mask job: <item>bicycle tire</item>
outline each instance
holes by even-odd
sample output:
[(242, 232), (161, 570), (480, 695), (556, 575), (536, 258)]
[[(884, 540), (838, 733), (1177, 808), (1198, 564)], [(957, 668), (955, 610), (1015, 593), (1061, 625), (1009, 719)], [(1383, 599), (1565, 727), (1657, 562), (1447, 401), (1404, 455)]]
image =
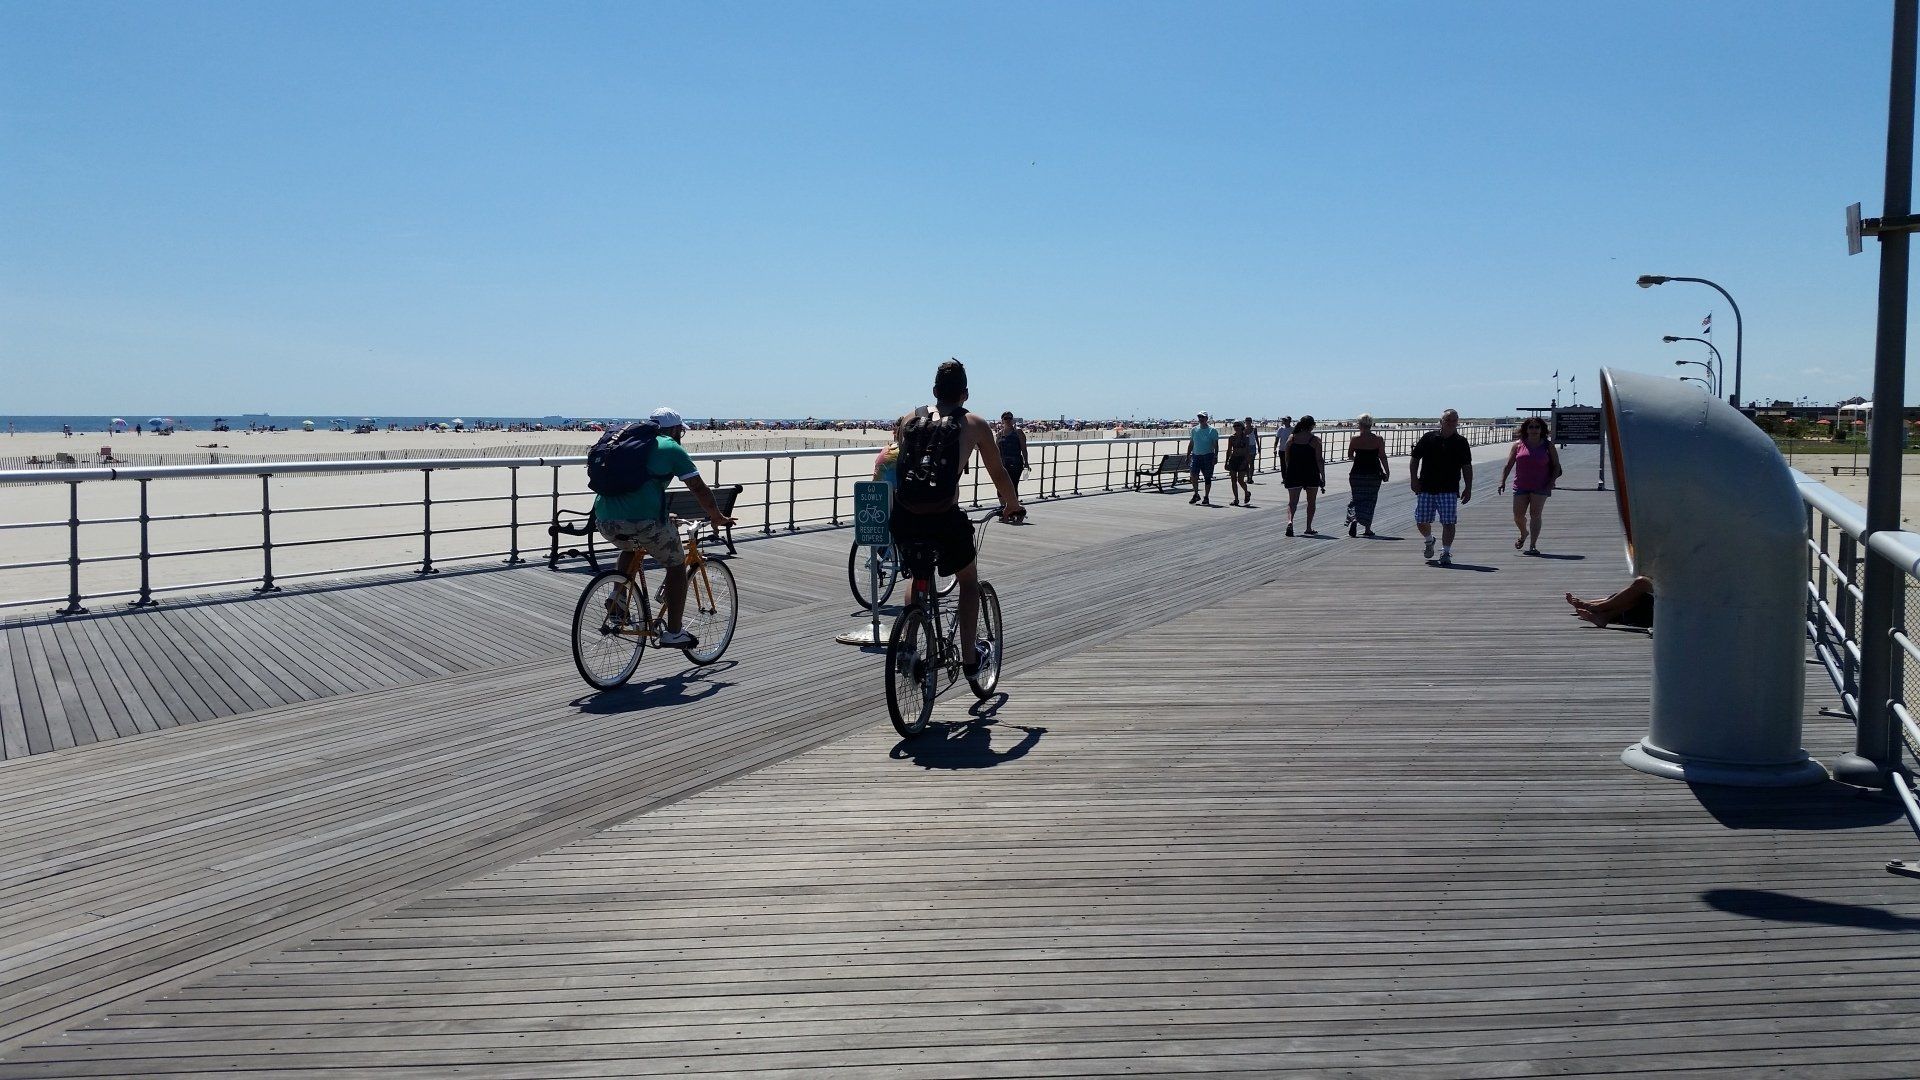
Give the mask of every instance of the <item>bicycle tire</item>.
[[(884, 605), (893, 593), (898, 583), (899, 567), (895, 559), (882, 557), (881, 553), (891, 549), (880, 547), (865, 547), (854, 543), (850, 550), (848, 565), (848, 578), (853, 597), (862, 609)], [(874, 605), (869, 605), (866, 593), (871, 576), (867, 560), (860, 557), (863, 550), (871, 553), (869, 557), (881, 560), (879, 579), (880, 583), (880, 593)]]
[(889, 636), (886, 658), (887, 681), (886, 692), (889, 713), (894, 727), (902, 738), (916, 738), (926, 732), (937, 693), (941, 665), (938, 654), (940, 646), (924, 607), (916, 602), (896, 619)]
[[(695, 648), (686, 650), (688, 658), (696, 664), (705, 665), (717, 662), (729, 646), (737, 625), (738, 613), (737, 594), (734, 576), (726, 563), (718, 560), (705, 560), (698, 571), (689, 575), (688, 592), (682, 627), (695, 635), (701, 643)], [(705, 582), (697, 580), (705, 574)]]
[(974, 690), (977, 697), (984, 700), (992, 695), (996, 690), (1002, 664), (1004, 640), (1004, 630), (996, 592), (990, 584), (982, 581), (979, 586), (979, 615), (976, 641), (989, 645), (989, 654), (976, 675)]
[[(608, 691), (625, 684), (637, 668), (645, 649), (645, 633), (618, 634), (611, 627), (607, 604), (627, 578), (615, 568), (596, 573), (582, 592), (573, 617), (571, 650), (577, 669), (585, 681), (597, 690)], [(639, 604), (638, 620), (629, 609), (628, 625), (643, 629), (651, 620), (646, 595), (637, 593), (627, 601)]]

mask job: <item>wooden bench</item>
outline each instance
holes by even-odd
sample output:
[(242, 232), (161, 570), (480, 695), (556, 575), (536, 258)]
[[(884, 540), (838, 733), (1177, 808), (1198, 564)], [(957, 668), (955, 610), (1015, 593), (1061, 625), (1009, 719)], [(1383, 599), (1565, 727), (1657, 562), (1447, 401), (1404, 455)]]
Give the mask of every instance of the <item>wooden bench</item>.
[[(597, 522), (591, 510), (583, 511), (561, 509), (548, 529), (551, 539), (548, 567), (555, 568), (561, 558), (584, 557), (595, 570), (599, 568), (597, 549)], [(667, 493), (668, 515), (705, 523), (705, 514), (691, 490), (679, 489)], [(739, 484), (710, 489), (716, 504), (723, 514), (730, 516), (743, 487)], [(695, 536), (708, 535), (724, 543), (728, 554), (737, 554), (730, 527), (719, 533), (704, 529)], [(587, 537), (587, 548), (583, 551), (575, 547), (562, 552), (559, 539), (562, 534)]]
[(1853, 475), (1858, 475), (1868, 473), (1869, 469), (1866, 465), (1836, 465), (1831, 467), (1833, 475), (1837, 477), (1844, 469)]
[(1152, 478), (1158, 490), (1167, 491), (1164, 478), (1169, 475), (1173, 477), (1172, 490), (1177, 491), (1180, 479), (1191, 472), (1191, 455), (1183, 453), (1163, 455), (1157, 466), (1138, 466), (1135, 471), (1135, 490), (1142, 489), (1145, 479)]

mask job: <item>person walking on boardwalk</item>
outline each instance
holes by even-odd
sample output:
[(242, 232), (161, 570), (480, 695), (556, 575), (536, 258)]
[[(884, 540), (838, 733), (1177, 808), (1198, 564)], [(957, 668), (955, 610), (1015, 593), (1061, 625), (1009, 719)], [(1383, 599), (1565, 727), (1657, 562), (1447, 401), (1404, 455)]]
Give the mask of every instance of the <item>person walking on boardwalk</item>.
[(1196, 426), (1191, 429), (1188, 448), (1190, 463), (1190, 475), (1194, 488), (1194, 494), (1189, 501), (1213, 507), (1210, 498), (1211, 486), (1217, 461), (1220, 432), (1208, 423), (1208, 413), (1198, 413)]
[(1347, 511), (1348, 534), (1352, 538), (1363, 528), (1365, 537), (1375, 537), (1372, 526), (1380, 488), (1390, 477), (1385, 440), (1373, 431), (1374, 419), (1371, 414), (1363, 413), (1356, 419), (1360, 431), (1349, 440), (1348, 453), (1352, 463), (1349, 476), (1350, 502)]
[(1437, 516), (1442, 527), (1438, 565), (1452, 566), (1451, 548), (1456, 534), (1459, 506), (1470, 503), (1473, 477), (1471, 445), (1458, 432), (1459, 417), (1456, 410), (1448, 409), (1442, 413), (1438, 429), (1424, 433), (1416, 443), (1409, 464), (1411, 489), (1416, 495), (1415, 525), (1423, 538), (1423, 557), (1434, 562), (1433, 523)]
[(1233, 505), (1240, 506), (1243, 502), (1242, 494), (1244, 491), (1244, 504), (1250, 507), (1252, 503), (1249, 483), (1252, 471), (1252, 452), (1248, 426), (1245, 422), (1233, 422), (1233, 434), (1229, 437), (1226, 463), (1233, 494)]
[(1509, 476), (1513, 477), (1513, 516), (1519, 535), (1514, 544), (1517, 550), (1524, 546), (1526, 555), (1536, 555), (1544, 508), (1560, 470), (1556, 452), (1549, 437), (1545, 420), (1535, 415), (1523, 422), (1502, 471), (1498, 493), (1505, 493)]
[(1253, 482), (1251, 478), (1253, 473), (1257, 472), (1259, 465), (1259, 459), (1262, 449), (1262, 441), (1258, 427), (1251, 416), (1244, 418), (1242, 422), (1245, 426), (1249, 441), (1250, 454), (1248, 484)]
[(1275, 451), (1276, 455), (1275, 468), (1282, 473), (1284, 480), (1285, 461), (1293, 429), (1294, 423), (1292, 417), (1282, 417), (1278, 423), (1275, 441)]
[(1002, 464), (1016, 487), (1021, 477), (1028, 467), (1027, 438), (1010, 411), (1003, 411), (995, 436), (995, 442), (1000, 454)]
[(1303, 490), (1306, 496), (1307, 508), (1305, 535), (1316, 536), (1313, 525), (1316, 508), (1316, 491), (1324, 493), (1326, 482), (1321, 439), (1313, 433), (1315, 422), (1311, 415), (1304, 415), (1293, 428), (1284, 455), (1283, 479), (1288, 492), (1288, 522), (1284, 535), (1294, 536), (1294, 518)]

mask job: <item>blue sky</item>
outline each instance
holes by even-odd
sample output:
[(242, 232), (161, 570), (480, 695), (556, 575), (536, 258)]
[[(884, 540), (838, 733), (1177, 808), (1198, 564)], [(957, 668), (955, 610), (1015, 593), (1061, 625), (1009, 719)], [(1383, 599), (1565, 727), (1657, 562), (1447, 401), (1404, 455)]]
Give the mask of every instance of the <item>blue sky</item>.
[(1202, 406), (1263, 414), (1488, 414), (1546, 400), (1556, 367), (1592, 398), (1601, 365), (1663, 371), (1704, 349), (1658, 342), (1715, 312), (1715, 338), (1732, 362), (1732, 313), (1703, 286), (1632, 287), (1641, 272), (1710, 277), (1733, 291), (1747, 317), (1746, 394), (1828, 399), (1869, 389), (1877, 255), (1845, 256), (1842, 207), (1881, 203), (1890, 5), (1878, 3), (645, 4), (21, 3), (0, 6), (0, 412), (626, 414), (665, 400), (699, 415), (888, 415), (924, 397), (934, 365), (952, 354), (970, 363), (976, 406), (1035, 415), (1182, 415)]

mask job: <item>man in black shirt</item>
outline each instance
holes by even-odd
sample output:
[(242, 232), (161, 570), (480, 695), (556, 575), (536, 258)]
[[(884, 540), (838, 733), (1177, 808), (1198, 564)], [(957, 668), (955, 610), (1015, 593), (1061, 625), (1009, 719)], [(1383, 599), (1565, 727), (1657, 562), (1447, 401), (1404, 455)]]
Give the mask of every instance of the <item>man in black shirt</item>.
[(1458, 506), (1470, 502), (1473, 476), (1470, 443), (1457, 432), (1459, 418), (1457, 411), (1449, 409), (1442, 413), (1439, 430), (1426, 432), (1417, 442), (1412, 452), (1409, 468), (1412, 489), (1416, 496), (1416, 525), (1424, 540), (1423, 556), (1431, 562), (1435, 556), (1432, 523), (1437, 515), (1442, 525), (1441, 545), (1438, 565), (1452, 566), (1451, 548), (1456, 532)]

